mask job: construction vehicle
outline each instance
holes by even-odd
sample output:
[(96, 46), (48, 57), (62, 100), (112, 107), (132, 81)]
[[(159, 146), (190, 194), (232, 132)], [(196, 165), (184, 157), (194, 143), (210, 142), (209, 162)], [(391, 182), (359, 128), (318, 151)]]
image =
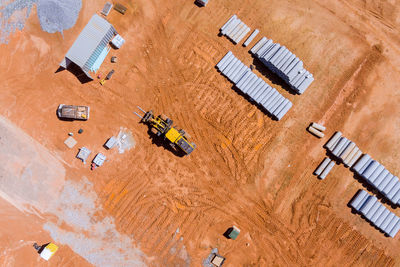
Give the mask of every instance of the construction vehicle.
[(81, 120), (88, 120), (89, 118), (90, 107), (86, 106), (80, 106), (70, 105), (60, 104), (57, 110), (57, 114), (59, 118), (65, 119), (69, 119), (74, 120), (72, 119)]
[(188, 142), (189, 135), (185, 131), (181, 129), (177, 129), (176, 127), (172, 126), (173, 121), (164, 115), (158, 115), (156, 118), (151, 110), (147, 112), (142, 109), (139, 107), (137, 108), (145, 114), (142, 116), (135, 112), (134, 112), (137, 116), (141, 118), (141, 122), (150, 126), (151, 132), (158, 136), (168, 140), (169, 144), (174, 148), (178, 147), (186, 154), (184, 155), (189, 155), (197, 146), (193, 143)]
[(106, 77), (101, 80), (100, 83), (102, 85), (104, 85), (105, 82), (110, 79), (115, 71), (112, 69), (106, 76)]
[(42, 258), (48, 261), (57, 251), (58, 250), (58, 246), (53, 243), (50, 243), (40, 246), (36, 243), (34, 243), (33, 247), (36, 249)]

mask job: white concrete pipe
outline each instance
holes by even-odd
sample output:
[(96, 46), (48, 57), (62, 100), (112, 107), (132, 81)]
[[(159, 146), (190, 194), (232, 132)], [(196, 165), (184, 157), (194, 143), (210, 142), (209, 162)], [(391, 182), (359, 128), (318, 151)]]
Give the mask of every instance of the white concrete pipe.
[(380, 164), (377, 161), (373, 160), (364, 171), (361, 175), (363, 177), (368, 180), (368, 179)]
[(367, 154), (364, 154), (355, 165), (354, 164), (353, 171), (354, 171), (359, 174), (360, 169), (365, 165), (370, 158), (371, 157)]
[(324, 146), (326, 148), (331, 151), (333, 147), (333, 146), (339, 139), (342, 135), (343, 134), (339, 131), (335, 133)]
[(360, 150), (358, 150), (354, 156), (349, 160), (348, 167), (350, 167), (351, 168), (359, 159), (362, 155), (362, 151)]
[(353, 142), (350, 142), (348, 146), (343, 150), (339, 156), (342, 160), (343, 162), (344, 160), (350, 153), (355, 147), (357, 145)]
[(368, 181), (370, 184), (374, 184), (374, 182), (378, 177), (381, 172), (385, 169), (383, 165), (379, 165), (370, 176), (368, 179)]
[(393, 178), (393, 175), (389, 172), (386, 176), (378, 186), (378, 190), (381, 191), (384, 189)]
[(337, 144), (332, 151), (332, 154), (336, 156), (337, 156), (339, 152), (345, 144), (347, 142), (347, 138), (343, 137), (342, 136), (340, 140), (339, 140)]
[(327, 178), (326, 177), (329, 173), (335, 164), (334, 160), (333, 162), (332, 160), (329, 164), (324, 170), (319, 177), (319, 178), (323, 180), (323, 179)]
[(324, 137), (324, 133), (323, 133), (311, 126), (309, 126), (308, 129), (309, 132), (320, 138)]
[(362, 167), (359, 173), (361, 175), (370, 164), (373, 160), (374, 161), (372, 158), (368, 160), (366, 164)]
[(347, 167), (350, 161), (353, 157), (359, 150), (359, 148), (355, 145), (347, 155), (347, 156), (342, 158), (344, 165)]
[(327, 157), (320, 163), (320, 164), (314, 172), (315, 175), (318, 176), (322, 173), (322, 172), (328, 165), (331, 161), (331, 159)]
[(313, 127), (318, 130), (322, 132), (326, 130), (326, 129), (327, 128), (322, 125), (314, 122), (310, 125)]
[(341, 148), (337, 154), (334, 155), (338, 157), (339, 157), (339, 154), (340, 156), (342, 152), (350, 145), (351, 141), (348, 139), (347, 138), (345, 143)]
[(384, 179), (389, 173), (390, 172), (386, 169), (384, 169), (378, 176), (376, 180), (373, 182), (375, 183), (373, 183), (376, 188), (378, 188), (381, 183)]

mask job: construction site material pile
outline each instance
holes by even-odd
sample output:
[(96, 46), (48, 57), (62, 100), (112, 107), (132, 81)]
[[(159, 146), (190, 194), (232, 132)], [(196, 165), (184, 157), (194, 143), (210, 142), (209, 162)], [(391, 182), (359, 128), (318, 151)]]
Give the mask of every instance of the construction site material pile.
[(357, 160), (362, 156), (362, 152), (355, 143), (342, 136), (342, 132), (336, 132), (331, 138), (325, 145), (325, 148), (337, 159), (343, 163), (347, 167), (352, 167)]
[(314, 80), (313, 76), (311, 73), (304, 69), (302, 61), (292, 53), (284, 46), (277, 43), (273, 43), (273, 41), (264, 37), (249, 51), (257, 58), (266, 66), (280, 77), (298, 94), (302, 94), (309, 86)]
[(366, 182), (376, 189), (389, 201), (395, 205), (398, 205), (400, 200), (400, 182), (398, 177), (392, 174), (382, 165), (378, 162), (372, 159), (368, 154), (364, 154), (353, 168), (353, 171), (363, 178)]
[(394, 205), (400, 205), (400, 182), (398, 177), (392, 174), (381, 164), (377, 161), (372, 159), (370, 155), (361, 153), (363, 152), (357, 147), (355, 143), (345, 137), (342, 136), (341, 132), (336, 132), (325, 146), (328, 151), (339, 160), (343, 162), (345, 166), (350, 167), (357, 175), (363, 179), (389, 201)]
[(360, 190), (350, 203), (350, 206), (358, 213), (363, 215), (369, 221), (375, 226), (389, 236), (393, 238), (397, 234), (400, 229), (400, 218), (393, 213), (388, 210), (385, 206), (380, 203), (376, 197), (369, 194), (365, 190)]
[(233, 15), (221, 28), (220, 30), (222, 35), (224, 35), (228, 37), (235, 44), (239, 43), (248, 33), (250, 30), (250, 28), (238, 18), (237, 19), (237, 15)]
[(278, 91), (267, 84), (264, 80), (260, 78), (250, 70), (250, 68), (243, 64), (240, 60), (235, 57), (231, 51), (229, 51), (216, 66), (218, 70), (232, 82), (242, 92), (247, 95), (266, 110), (270, 114), (279, 121), (285, 115), (292, 106), (292, 102), (281, 95)]

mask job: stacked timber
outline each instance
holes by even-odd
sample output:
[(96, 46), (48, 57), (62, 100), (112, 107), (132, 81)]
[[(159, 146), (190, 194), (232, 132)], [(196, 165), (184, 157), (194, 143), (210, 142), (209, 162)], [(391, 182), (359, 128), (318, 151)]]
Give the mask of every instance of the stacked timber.
[(376, 227), (389, 236), (393, 238), (397, 234), (400, 229), (400, 218), (393, 213), (388, 210), (385, 206), (381, 204), (375, 196), (371, 196), (365, 190), (360, 190), (350, 203), (350, 205), (357, 213), (361, 214)]
[(364, 154), (352, 169), (356, 173), (361, 177), (384, 196), (388, 200), (395, 205), (400, 205), (400, 182), (398, 177), (392, 174), (382, 165), (377, 161), (373, 160), (368, 154)]
[(236, 16), (238, 15), (233, 15), (221, 28), (220, 30), (221, 34), (226, 36), (235, 44), (239, 43), (248, 33), (251, 29)]
[(298, 94), (302, 94), (309, 86), (314, 80), (313, 75), (309, 72), (303, 67), (303, 62), (285, 47), (277, 43), (273, 43), (273, 41), (263, 37), (250, 51), (254, 56), (258, 58), (261, 62), (280, 77)]
[(216, 66), (218, 70), (232, 82), (243, 93), (251, 98), (255, 102), (262, 107), (273, 117), (279, 121), (289, 110), (292, 106), (292, 102), (281, 95), (277, 90), (273, 88), (260, 78), (238, 59), (237, 59), (230, 50)]

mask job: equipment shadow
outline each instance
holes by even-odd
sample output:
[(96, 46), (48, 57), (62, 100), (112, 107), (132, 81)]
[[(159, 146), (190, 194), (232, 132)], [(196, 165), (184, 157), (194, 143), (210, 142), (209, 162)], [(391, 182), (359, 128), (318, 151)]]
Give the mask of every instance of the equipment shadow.
[(147, 131), (149, 135), (152, 140), (152, 143), (159, 147), (162, 147), (167, 150), (174, 154), (175, 156), (179, 157), (183, 157), (186, 155), (185, 152), (184, 152), (178, 148), (176, 148), (172, 147), (168, 140), (161, 136), (158, 136), (151, 131), (151, 127), (148, 127), (148, 131)]

